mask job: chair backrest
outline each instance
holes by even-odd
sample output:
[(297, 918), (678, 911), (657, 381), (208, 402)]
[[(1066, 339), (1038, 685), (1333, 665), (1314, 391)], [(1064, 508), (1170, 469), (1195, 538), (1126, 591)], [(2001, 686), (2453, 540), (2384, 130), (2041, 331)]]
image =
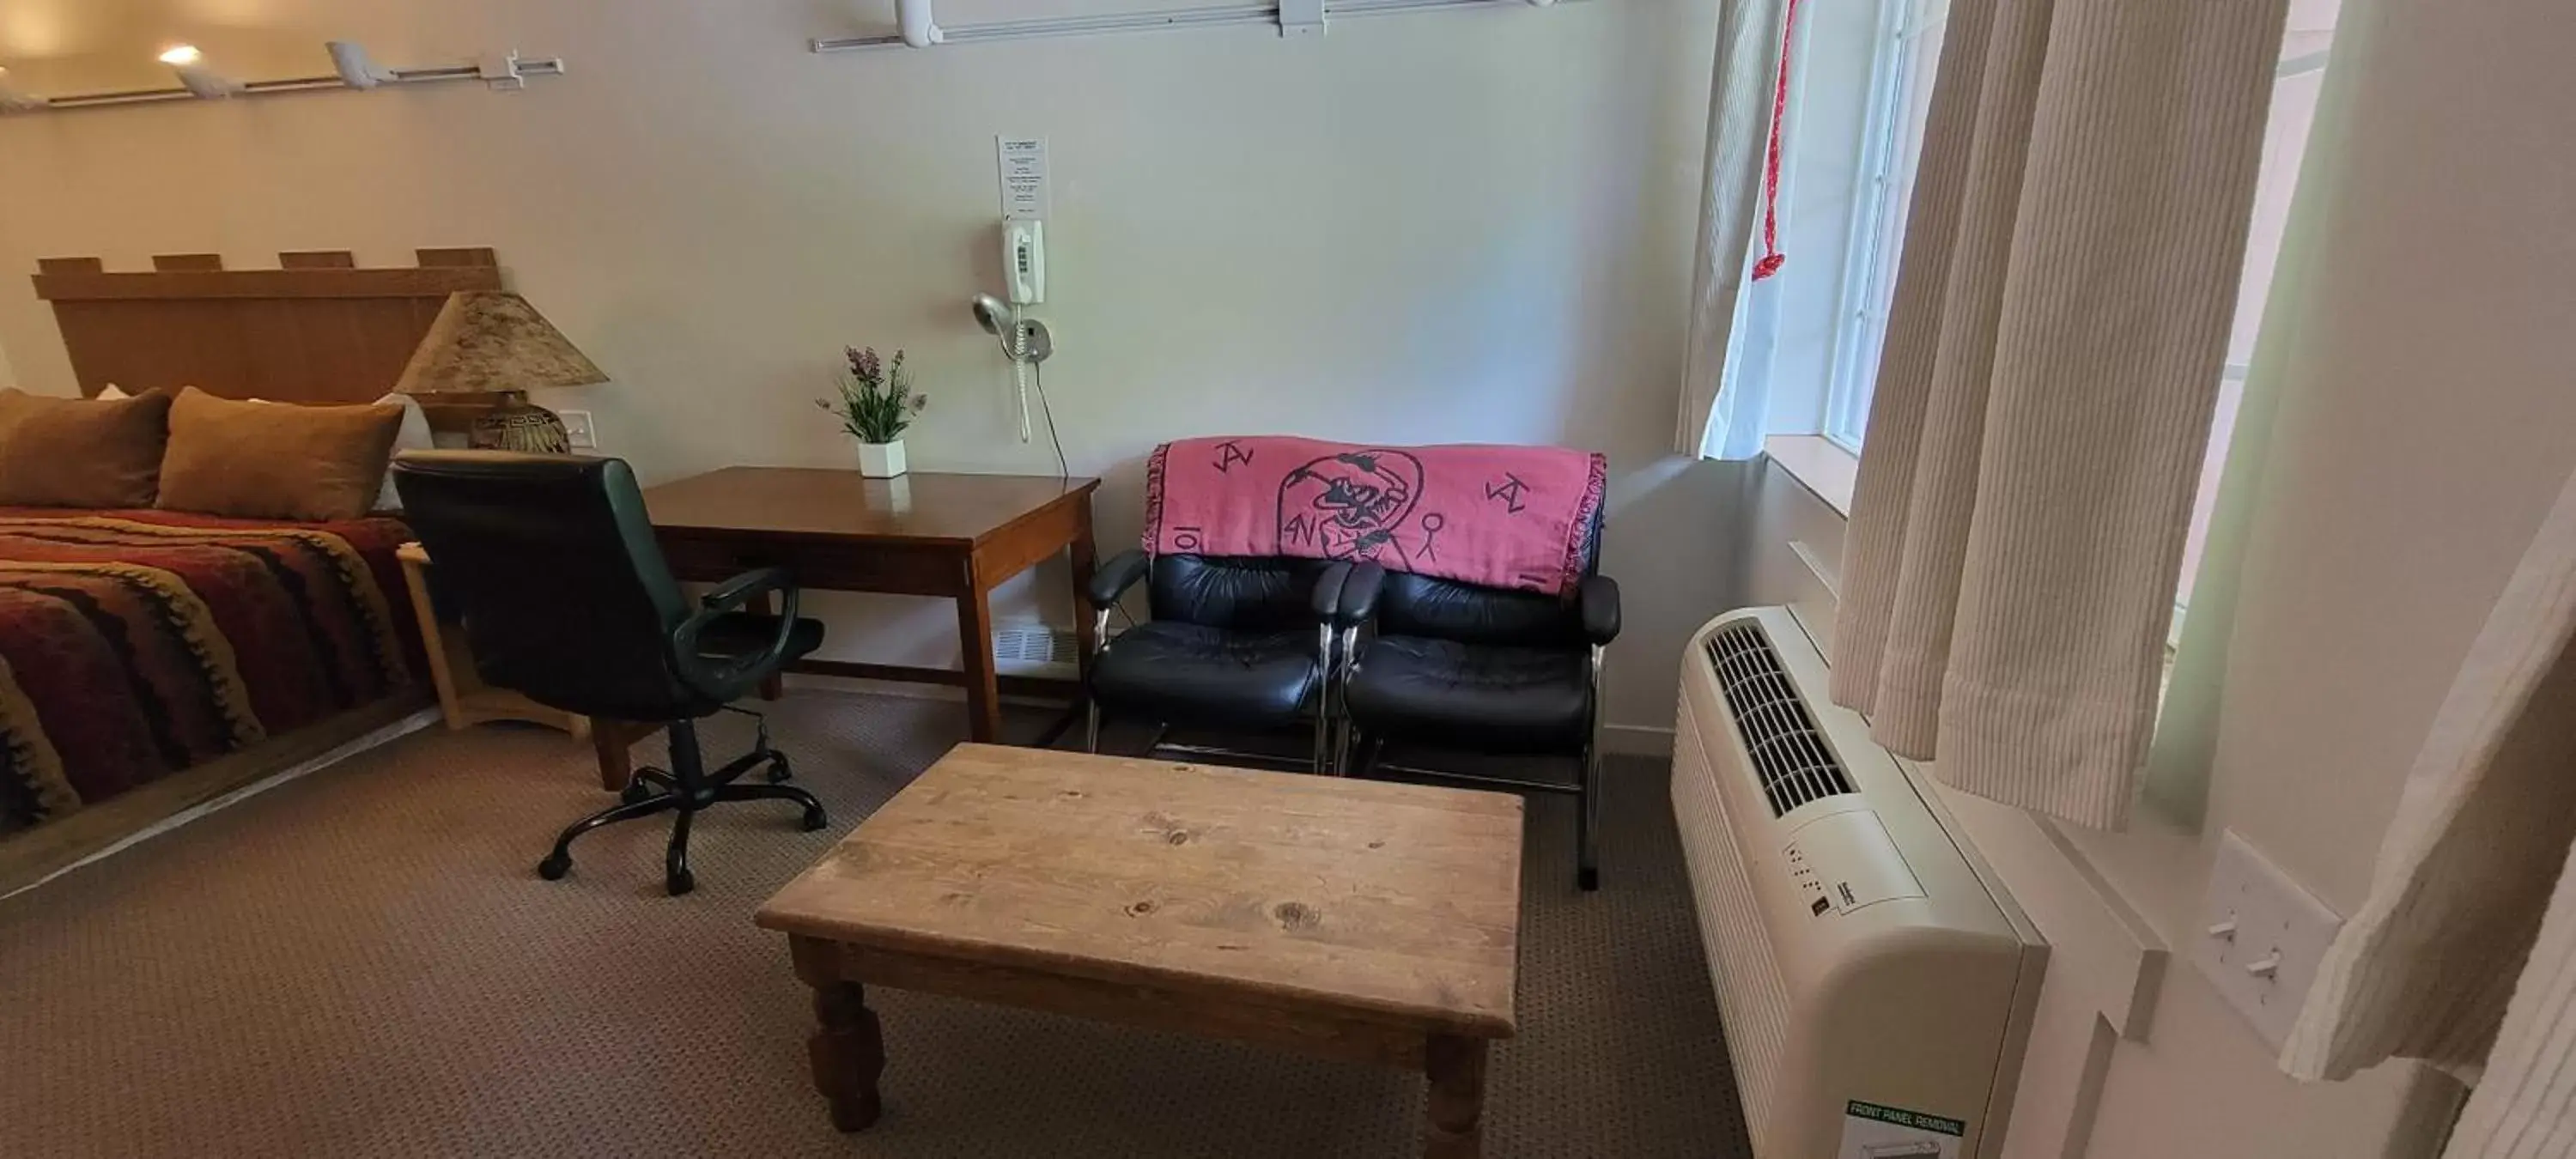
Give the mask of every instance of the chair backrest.
[(687, 601), (662, 556), (632, 471), (623, 460), (486, 452), (405, 452), (395, 462), (394, 479), (409, 523), (431, 560), (434, 583), (460, 609), (477, 668), (485, 680), (561, 710), (621, 719), (658, 720), (694, 715), (698, 698), (678, 681), (670, 649), (670, 635), (688, 614)]
[[(1543, 648), (1586, 646), (1580, 608), (1570, 600), (1414, 574), (1389, 571), (1379, 599), (1379, 630), (1384, 634), (1445, 639), (1465, 644)], [(1582, 563), (1584, 574), (1596, 572), (1604, 517), (1596, 510), (1587, 540), (1589, 549)]]
[(1578, 610), (1571, 604), (1551, 596), (1475, 585), (1436, 577), (1390, 572), (1380, 593), (1378, 629), (1382, 634), (1442, 639), (1467, 644), (1541, 648), (1580, 645), (1585, 639)]
[(1175, 553), (1154, 558), (1148, 580), (1149, 604), (1153, 618), (1232, 630), (1259, 631), (1314, 626), (1311, 598), (1316, 581), (1335, 561), (1280, 557), (1227, 557)]

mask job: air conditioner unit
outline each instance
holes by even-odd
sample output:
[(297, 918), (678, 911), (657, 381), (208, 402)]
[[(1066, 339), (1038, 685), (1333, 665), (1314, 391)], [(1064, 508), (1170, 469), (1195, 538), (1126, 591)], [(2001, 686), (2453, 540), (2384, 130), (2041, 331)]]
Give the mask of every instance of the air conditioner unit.
[(1915, 771), (1869, 739), (1866, 721), (1824, 699), (1827, 669), (1819, 650), (1785, 608), (1753, 608), (1721, 615), (1693, 637), (1683, 664), (1671, 792), (1744, 1113), (1757, 1159), (1810, 1159), (1865, 1154), (1988, 1157), (1999, 1155), (2045, 966), (2047, 946)]

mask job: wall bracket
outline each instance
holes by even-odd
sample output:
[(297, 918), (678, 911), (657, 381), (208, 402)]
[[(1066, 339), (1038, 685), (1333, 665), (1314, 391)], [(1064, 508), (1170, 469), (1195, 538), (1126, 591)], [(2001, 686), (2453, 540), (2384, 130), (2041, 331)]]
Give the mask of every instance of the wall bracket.
[(1327, 30), (1325, 0), (1280, 0), (1277, 17), (1281, 36), (1285, 38), (1301, 36), (1322, 36)]

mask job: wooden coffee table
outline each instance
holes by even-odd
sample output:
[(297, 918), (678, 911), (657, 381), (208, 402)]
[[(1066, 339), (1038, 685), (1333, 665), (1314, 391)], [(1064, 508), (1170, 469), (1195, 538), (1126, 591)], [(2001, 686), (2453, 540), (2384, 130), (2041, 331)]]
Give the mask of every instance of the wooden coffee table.
[(841, 1131), (866, 1129), (881, 1113), (877, 1081), (885, 1062), (878, 1018), (865, 1004), (864, 985), (931, 992), (1124, 1024), (1237, 1039), (1426, 1072), (1430, 1088), (1425, 1156), (1458, 1159), (1477, 1156), (1488, 1042), (1513, 1035), (1523, 805), (1518, 796), (971, 744), (959, 745), (758, 911), (758, 925), (788, 934), (797, 974), (814, 989), (820, 1028), (809, 1044), (814, 1079)]

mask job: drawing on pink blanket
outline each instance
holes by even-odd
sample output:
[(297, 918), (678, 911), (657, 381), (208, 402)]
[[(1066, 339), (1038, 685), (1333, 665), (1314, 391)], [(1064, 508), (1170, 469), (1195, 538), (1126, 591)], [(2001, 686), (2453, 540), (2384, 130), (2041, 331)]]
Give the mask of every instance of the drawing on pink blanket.
[[(1410, 559), (1397, 535), (1420, 501), (1425, 478), (1420, 458), (1400, 451), (1373, 448), (1321, 456), (1287, 473), (1280, 486), (1277, 511), (1279, 543), (1301, 550), (1295, 553), (1347, 561), (1372, 561), (1399, 571), (1410, 570)], [(1425, 548), (1441, 517), (1435, 513), (1424, 515)]]
[(1606, 482), (1606, 462), (1600, 455), (1561, 448), (1484, 445), (1382, 446), (1283, 436), (1215, 436), (1164, 443), (1147, 460), (1143, 545), (1153, 555), (1184, 553), (1224, 557), (1289, 557), (1375, 563), (1390, 570), (1569, 598), (1592, 562)]

